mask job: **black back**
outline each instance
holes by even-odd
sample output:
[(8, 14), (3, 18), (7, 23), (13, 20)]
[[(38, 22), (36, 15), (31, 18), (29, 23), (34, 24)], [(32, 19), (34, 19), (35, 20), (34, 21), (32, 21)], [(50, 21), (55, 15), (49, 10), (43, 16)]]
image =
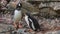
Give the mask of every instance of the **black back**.
[(40, 29), (40, 26), (38, 22), (34, 17), (29, 14), (31, 13), (26, 13), (28, 16), (29, 20), (28, 18), (29, 22), (31, 22), (29, 24), (32, 29), (33, 29), (31, 25), (32, 25), (32, 23), (29, 19), (31, 19), (33, 22), (35, 29), (34, 31), (38, 31), (36, 30)]

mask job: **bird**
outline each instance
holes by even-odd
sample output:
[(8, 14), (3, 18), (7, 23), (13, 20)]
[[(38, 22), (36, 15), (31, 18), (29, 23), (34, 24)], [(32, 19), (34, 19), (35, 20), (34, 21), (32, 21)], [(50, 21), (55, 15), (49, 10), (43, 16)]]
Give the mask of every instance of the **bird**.
[(30, 14), (28, 11), (25, 15), (25, 20), (29, 28), (30, 28), (34, 31), (40, 31), (40, 26), (37, 20), (31, 15)]
[(13, 20), (14, 22), (17, 26), (16, 30), (17, 28), (18, 30), (18, 26), (20, 19), (21, 21), (22, 14), (21, 7), (22, 9), (22, 4), (20, 3), (18, 3), (15, 10), (14, 11), (14, 16)]

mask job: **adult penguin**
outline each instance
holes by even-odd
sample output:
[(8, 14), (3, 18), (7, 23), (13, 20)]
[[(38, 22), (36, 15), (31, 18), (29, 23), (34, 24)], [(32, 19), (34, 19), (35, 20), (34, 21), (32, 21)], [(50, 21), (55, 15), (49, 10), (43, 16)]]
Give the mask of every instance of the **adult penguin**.
[(21, 3), (18, 3), (16, 8), (14, 12), (14, 24), (17, 30), (19, 28), (18, 25), (19, 25), (19, 21), (21, 21), (22, 13), (21, 9), (22, 5)]
[(32, 16), (31, 16), (29, 12), (28, 11), (25, 15), (25, 20), (29, 28), (30, 28), (34, 31), (40, 31), (40, 26), (37, 20)]

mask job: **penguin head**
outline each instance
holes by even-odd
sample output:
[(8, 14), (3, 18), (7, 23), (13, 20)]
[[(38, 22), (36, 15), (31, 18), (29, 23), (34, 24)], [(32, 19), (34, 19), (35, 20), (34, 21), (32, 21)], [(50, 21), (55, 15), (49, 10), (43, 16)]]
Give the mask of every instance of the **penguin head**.
[(31, 15), (30, 12), (26, 12), (26, 15), (29, 16)]
[(19, 2), (16, 7), (16, 9), (21, 10), (22, 6), (21, 2), (20, 4)]

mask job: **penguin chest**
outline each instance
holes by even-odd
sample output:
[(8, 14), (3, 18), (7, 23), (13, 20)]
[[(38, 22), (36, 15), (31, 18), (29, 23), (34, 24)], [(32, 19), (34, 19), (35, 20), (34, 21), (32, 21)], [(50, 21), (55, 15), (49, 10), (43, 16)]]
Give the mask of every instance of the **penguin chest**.
[(28, 16), (25, 16), (25, 20), (27, 25), (29, 26)]
[(20, 20), (22, 15), (21, 14), (21, 9), (20, 11), (16, 10), (14, 12), (14, 21), (19, 21)]

